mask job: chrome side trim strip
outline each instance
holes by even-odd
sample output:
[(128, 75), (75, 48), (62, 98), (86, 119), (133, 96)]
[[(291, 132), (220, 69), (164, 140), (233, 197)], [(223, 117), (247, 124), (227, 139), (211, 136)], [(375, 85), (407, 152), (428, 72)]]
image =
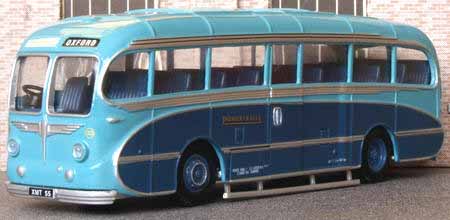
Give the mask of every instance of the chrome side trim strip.
[(251, 99), (273, 98), (292, 97), (298, 97), (314, 95), (339, 94), (367, 94), (400, 91), (398, 90), (413, 91), (419, 90), (422, 88), (415, 88), (404, 86), (378, 86), (356, 85), (349, 85), (343, 84), (341, 85), (326, 85), (289, 88), (275, 89), (270, 90), (262, 87), (262, 89), (245, 91), (224, 91), (220, 92), (213, 90), (203, 94), (191, 94), (175, 96), (167, 98), (152, 98), (147, 100), (136, 102), (115, 102), (112, 100), (108, 100), (112, 105), (120, 107), (130, 111), (142, 110), (148, 108), (174, 107), (178, 106), (199, 104), (203, 104), (211, 102), (228, 101)]
[(73, 125), (55, 124), (48, 124), (48, 135), (55, 134), (71, 134), (78, 130), (78, 129), (82, 127), (82, 125)]
[(25, 132), (34, 132), (38, 133), (40, 129), (39, 123), (23, 122), (16, 121), (12, 121), (11, 124), (15, 126), (18, 129)]
[(345, 143), (359, 141), (364, 139), (364, 135), (358, 135), (356, 136), (340, 137), (328, 138), (324, 138), (304, 140), (298, 141), (284, 142), (274, 143), (269, 145), (265, 144), (257, 145), (244, 146), (234, 147), (228, 147), (222, 148), (222, 151), (227, 154), (230, 153), (244, 153), (260, 151), (271, 150), (276, 150), (290, 148), (296, 148), (311, 145), (327, 144), (334, 143)]
[(121, 198), (116, 191), (112, 190), (99, 191), (81, 190), (57, 189), (49, 187), (43, 187), (46, 188), (53, 189), (53, 198), (49, 198), (37, 197), (29, 196), (29, 186), (10, 183), (11, 182), (5, 182), (8, 192), (13, 196), (27, 198), (46, 199), (55, 200), (61, 202), (78, 204), (101, 205), (108, 205), (113, 204), (115, 200)]
[(426, 129), (420, 129), (410, 130), (400, 131), (396, 132), (396, 135), (399, 137), (411, 136), (426, 135), (443, 133), (444, 132), (442, 128), (430, 128)]
[(18, 129), (25, 132), (30, 132), (37, 133), (41, 136), (43, 137), (45, 136), (49, 136), (53, 134), (71, 134), (78, 130), (78, 129), (82, 127), (82, 125), (78, 125), (54, 124), (47, 124), (46, 121), (42, 121), (39, 123), (26, 122), (16, 121), (12, 121), (11, 124), (15, 126)]
[(359, 165), (357, 166), (348, 166), (332, 168), (319, 169), (315, 170), (302, 171), (279, 174), (278, 174), (263, 176), (246, 178), (230, 180), (224, 183), (244, 183), (270, 180), (279, 179), (298, 176), (312, 175), (325, 173), (332, 172), (337, 172), (349, 170), (358, 169), (362, 166)]
[(418, 158), (404, 159), (400, 159), (399, 161), (400, 163), (409, 162), (414, 162), (428, 160), (432, 159), (436, 157), (436, 155), (434, 155), (432, 156), (422, 157)]
[(258, 34), (236, 35), (219, 35), (215, 36), (193, 37), (163, 38), (158, 38), (133, 41), (128, 50), (145, 49), (161, 48), (170, 47), (185, 47), (208, 46), (213, 46), (239, 43), (244, 44), (269, 43), (313, 43), (317, 42), (328, 43), (370, 43), (405, 46), (411, 47), (426, 48), (421, 44), (414, 41), (404, 41), (393, 38), (384, 37), (379, 35), (357, 34), (320, 34), (298, 33), (291, 34)]
[(252, 191), (234, 192), (226, 192), (223, 194), (223, 198), (226, 199), (250, 198), (257, 197), (286, 194), (291, 193), (296, 193), (326, 189), (331, 189), (335, 188), (355, 186), (360, 184), (360, 180), (358, 179), (356, 180), (348, 180), (335, 182), (315, 184), (301, 186), (297, 186), (284, 188), (268, 189)]
[(177, 159), (180, 157), (180, 153), (178, 152), (170, 152), (172, 153), (167, 153), (148, 155), (144, 155), (130, 156), (120, 157), (119, 160), (119, 164), (128, 164), (141, 162), (150, 161), (155, 161), (166, 160)]

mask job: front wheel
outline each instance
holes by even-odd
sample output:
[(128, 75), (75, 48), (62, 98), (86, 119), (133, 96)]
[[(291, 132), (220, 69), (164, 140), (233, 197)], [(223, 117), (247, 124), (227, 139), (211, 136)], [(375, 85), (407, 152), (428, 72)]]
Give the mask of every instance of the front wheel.
[(178, 198), (182, 205), (187, 206), (192, 206), (206, 202), (210, 200), (215, 197), (214, 189), (214, 185), (216, 180), (216, 176), (214, 173), (216, 169), (215, 165), (209, 156), (197, 153), (189, 153), (183, 156), (181, 160), (181, 165), (179, 170), (178, 187)]
[(363, 182), (378, 182), (383, 180), (385, 171), (387, 170), (388, 164), (388, 158), (389, 154), (387, 142), (383, 137), (378, 135), (370, 136), (366, 141), (364, 145), (363, 152), (363, 161), (361, 169), (362, 178)]

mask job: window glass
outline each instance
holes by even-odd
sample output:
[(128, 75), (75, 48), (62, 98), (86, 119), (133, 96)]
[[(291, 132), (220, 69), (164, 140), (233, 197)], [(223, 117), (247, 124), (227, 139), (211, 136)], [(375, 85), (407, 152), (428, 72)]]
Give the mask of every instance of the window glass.
[(126, 11), (127, 9), (127, 0), (110, 0), (111, 2), (111, 13), (121, 13)]
[(363, 16), (364, 8), (363, 10), (364, 6), (363, 1), (366, 1), (364, 0), (357, 0), (356, 3), (356, 11), (358, 16)]
[(205, 60), (206, 49), (194, 48), (196, 49), (185, 49), (167, 50), (155, 51), (155, 75), (154, 94), (161, 94), (174, 93), (178, 92), (200, 90), (204, 89), (205, 70), (204, 66)]
[(114, 60), (109, 67), (104, 80), (103, 89), (103, 94), (110, 99), (119, 99), (134, 98), (143, 97), (148, 95), (147, 91), (148, 87), (148, 75), (149, 57), (148, 53), (135, 53), (121, 56)]
[(71, 0), (64, 0), (64, 18), (72, 17), (71, 16)]
[(48, 57), (32, 56), (26, 57), (20, 57), (17, 61), (14, 73), (12, 97), (11, 95), (12, 101), (11, 99), (12, 108), (17, 111), (36, 112), (40, 111), (42, 104), (42, 94), (46, 76), (49, 61)]
[(154, 1), (156, 0), (147, 0), (148, 8), (154, 8)]
[(50, 90), (49, 107), (49, 112), (77, 114), (85, 114), (89, 113), (91, 107), (94, 84), (97, 66), (97, 62), (96, 58), (88, 57), (64, 57), (58, 59), (55, 65), (55, 70), (52, 77), (52, 82)]
[(366, 47), (361, 47), (355, 46), (354, 62), (353, 71), (353, 82), (382, 82), (389, 83), (391, 79), (391, 55), (391, 50), (384, 46)]
[(108, 0), (93, 0), (92, 3), (92, 14), (108, 14)]
[(297, 9), (298, 7), (298, 2), (295, 0), (282, 0), (281, 3), (281, 8), (292, 8)]
[[(339, 14), (343, 14), (354, 15), (354, 0), (339, 0), (339, 5), (338, 12)], [(358, 0), (360, 1), (362, 0)]]
[(303, 67), (303, 82), (308, 83), (333, 82), (346, 82), (347, 78), (347, 46), (341, 45), (310, 44), (304, 44)]
[(240, 86), (257, 85), (261, 85), (263, 81), (264, 64), (265, 50), (265, 46), (239, 46), (237, 47), (218, 47), (212, 49), (211, 72), (211, 88), (222, 88)]
[(298, 45), (274, 45), (272, 51), (273, 49), (272, 74), (272, 84), (292, 83), (296, 83), (297, 63), (297, 53)]
[(73, 16), (78, 16), (89, 15), (89, 0), (74, 0), (73, 2), (74, 12)]
[(316, 9), (316, 0), (302, 0), (300, 3), (300, 8), (303, 9), (315, 11)]
[(397, 79), (396, 79), (398, 83), (415, 84), (430, 84), (431, 80), (431, 73), (429, 63), (426, 55), (421, 51), (413, 49), (403, 48), (397, 48)]
[(130, 0), (129, 3), (130, 4), (130, 8), (129, 8), (130, 10), (139, 9), (145, 9), (145, 1), (147, 0)]
[(336, 0), (319, 0), (319, 11), (322, 12), (328, 12), (335, 13), (336, 11)]
[(274, 8), (280, 8), (279, 0), (272, 0), (271, 3), (272, 1), (271, 7)]

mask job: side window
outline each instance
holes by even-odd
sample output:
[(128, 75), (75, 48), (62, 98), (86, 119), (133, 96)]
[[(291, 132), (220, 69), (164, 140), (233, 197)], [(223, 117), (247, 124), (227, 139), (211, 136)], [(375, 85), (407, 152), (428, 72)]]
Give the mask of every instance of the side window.
[(56, 62), (49, 94), (49, 111), (53, 113), (85, 114), (89, 113), (91, 108), (97, 65), (97, 59), (92, 57), (60, 57)]
[(106, 96), (111, 99), (116, 99), (135, 98), (147, 96), (149, 56), (148, 53), (135, 53), (121, 56), (117, 58), (112, 62), (107, 71), (103, 86), (103, 91)]
[(431, 83), (431, 73), (429, 63), (426, 55), (421, 51), (413, 49), (405, 48), (397, 48), (397, 76), (396, 81), (397, 83), (414, 84), (422, 84), (427, 85)]
[(204, 66), (205, 60), (206, 49), (196, 48), (192, 49), (160, 50), (155, 52), (155, 67), (154, 94), (161, 94), (174, 93), (178, 92), (200, 90), (204, 89), (205, 70)]
[(224, 47), (212, 48), (211, 71), (211, 88), (223, 88), (240, 86), (259, 85), (263, 83), (265, 48), (264, 46), (240, 46), (238, 47)]
[(370, 82), (385, 83), (389, 83), (391, 79), (391, 49), (384, 46), (365, 47), (361, 46), (355, 46), (354, 58), (353, 71), (353, 82)]
[(318, 83), (341, 82), (346, 82), (347, 78), (347, 53), (348, 47), (345, 45), (336, 45), (314, 44), (305, 44), (304, 47), (303, 63), (303, 67), (302, 78), (304, 83)]
[(275, 45), (271, 48), (273, 48), (272, 75), (272, 84), (294, 83), (296, 82), (297, 64), (297, 53), (298, 45)]

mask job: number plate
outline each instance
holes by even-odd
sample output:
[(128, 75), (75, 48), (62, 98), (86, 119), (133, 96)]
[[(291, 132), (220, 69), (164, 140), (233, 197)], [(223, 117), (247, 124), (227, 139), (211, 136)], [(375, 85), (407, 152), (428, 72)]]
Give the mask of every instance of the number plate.
[(35, 188), (29, 188), (29, 195), (31, 196), (42, 197), (49, 198), (53, 198), (53, 190), (51, 189)]

